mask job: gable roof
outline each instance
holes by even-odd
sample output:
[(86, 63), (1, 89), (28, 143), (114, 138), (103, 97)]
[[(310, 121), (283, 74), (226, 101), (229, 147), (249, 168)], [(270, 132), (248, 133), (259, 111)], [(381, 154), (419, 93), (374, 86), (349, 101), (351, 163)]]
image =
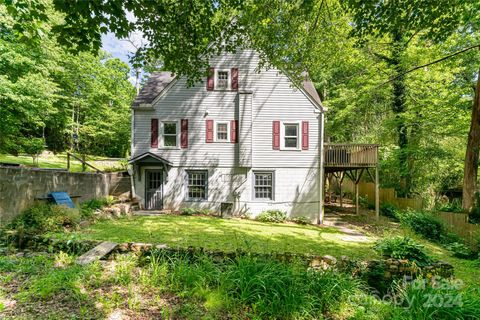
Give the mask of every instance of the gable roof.
[(152, 72), (148, 79), (142, 88), (132, 104), (132, 107), (138, 107), (143, 104), (148, 104), (152, 103), (155, 98), (172, 82), (175, 77), (171, 72), (168, 71)]
[(172, 166), (173, 164), (169, 161), (165, 159), (160, 156), (150, 152), (146, 152), (144, 153), (139, 155), (128, 160), (128, 164), (132, 164), (140, 162), (148, 163), (151, 162), (159, 162), (165, 165), (167, 165)]
[[(175, 76), (169, 71), (152, 72), (148, 79), (142, 88), (132, 104), (132, 107), (138, 107), (144, 104), (149, 104), (153, 103), (156, 98), (164, 91), (175, 78)], [(308, 76), (305, 76), (305, 79), (302, 83), (302, 87), (298, 88), (309, 98), (316, 104), (319, 108), (324, 109), (320, 98), (314, 86), (313, 82), (309, 80)]]

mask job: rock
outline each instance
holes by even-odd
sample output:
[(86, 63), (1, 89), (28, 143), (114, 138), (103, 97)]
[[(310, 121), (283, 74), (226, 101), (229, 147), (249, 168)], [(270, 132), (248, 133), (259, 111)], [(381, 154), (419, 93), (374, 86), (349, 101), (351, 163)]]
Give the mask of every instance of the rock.
[(25, 253), (23, 252), (19, 252), (14, 255), (18, 258), (21, 258), (25, 256)]
[(155, 246), (155, 249), (161, 250), (166, 249), (168, 248), (167, 244), (159, 244)]
[(134, 252), (143, 252), (151, 249), (153, 246), (152, 244), (144, 243), (132, 243), (130, 246), (131, 250)]
[(86, 228), (91, 225), (91, 222), (88, 220), (82, 220), (79, 224), (80, 228)]
[(337, 259), (335, 257), (328, 255), (326, 255), (322, 257), (322, 260), (328, 264), (331, 265), (335, 265), (337, 263)]
[(128, 252), (130, 248), (129, 249), (129, 244), (127, 243), (122, 243), (117, 246), (117, 250), (120, 252)]

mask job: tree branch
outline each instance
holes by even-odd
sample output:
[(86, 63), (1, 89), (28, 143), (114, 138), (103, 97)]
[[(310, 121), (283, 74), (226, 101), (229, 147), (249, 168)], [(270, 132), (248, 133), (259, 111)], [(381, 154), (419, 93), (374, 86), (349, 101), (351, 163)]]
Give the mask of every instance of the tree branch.
[(397, 75), (391, 78), (387, 81), (386, 81), (376, 87), (380, 87), (393, 81), (407, 74), (419, 69), (438, 63), (453, 57), (460, 54), (476, 48), (480, 48), (480, 44), (476, 44), (476, 45), (471, 46), (446, 56), (434, 61), (428, 63), (423, 65), (417, 66), (404, 72)]

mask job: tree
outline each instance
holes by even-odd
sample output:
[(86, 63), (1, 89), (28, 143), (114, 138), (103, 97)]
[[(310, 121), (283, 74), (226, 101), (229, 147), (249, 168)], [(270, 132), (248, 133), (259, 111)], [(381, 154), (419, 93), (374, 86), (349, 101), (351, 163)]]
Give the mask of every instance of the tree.
[(121, 157), (125, 156), (129, 148), (130, 124), (130, 104), (134, 97), (134, 87), (128, 82), (129, 66), (103, 52), (73, 54), (59, 46), (51, 29), (62, 21), (62, 15), (54, 10), (48, 2), (40, 1), (21, 1), (10, 5), (0, 3), (0, 113), (2, 118), (0, 122), (0, 152), (7, 152), (17, 154), (34, 148), (29, 142), (37, 141), (34, 146), (47, 146), (51, 151), (60, 152), (72, 147), (72, 132), (81, 133), (82, 142), (81, 147), (84, 153)]
[[(408, 39), (407, 44), (416, 34), (435, 41), (440, 41), (445, 39), (460, 28), (469, 33), (475, 32), (478, 28), (478, 19), (475, 15), (479, 8), (478, 2), (473, 1), (455, 0), (443, 2), (439, 5), (435, 2), (403, 0), (393, 2), (372, 0), (368, 1), (346, 0), (346, 4), (353, 14), (355, 26), (355, 34), (360, 35), (372, 35), (378, 37), (388, 36), (396, 42), (401, 37)], [(480, 113), (478, 99), (479, 94), (476, 90), (472, 110), (472, 114), (470, 130), (468, 137), (466, 154), (465, 158), (463, 192), (463, 207), (468, 210), (473, 206), (477, 180), (478, 161), (480, 146)], [(393, 77), (394, 94), (397, 98), (393, 101), (397, 110), (404, 111), (399, 107), (401, 103), (396, 94), (403, 91), (401, 83), (405, 75), (405, 70), (397, 68), (397, 74)], [(402, 135), (401, 130), (403, 126), (399, 126), (399, 146), (402, 146)], [(476, 88), (480, 88), (480, 73)], [(396, 54), (391, 56), (396, 60)]]

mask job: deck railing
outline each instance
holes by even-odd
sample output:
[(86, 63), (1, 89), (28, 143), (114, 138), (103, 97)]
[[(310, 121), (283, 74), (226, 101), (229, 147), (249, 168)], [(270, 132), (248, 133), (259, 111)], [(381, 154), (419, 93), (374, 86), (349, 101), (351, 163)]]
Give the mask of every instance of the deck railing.
[(324, 144), (325, 160), (325, 167), (376, 167), (378, 160), (378, 145), (374, 144)]

